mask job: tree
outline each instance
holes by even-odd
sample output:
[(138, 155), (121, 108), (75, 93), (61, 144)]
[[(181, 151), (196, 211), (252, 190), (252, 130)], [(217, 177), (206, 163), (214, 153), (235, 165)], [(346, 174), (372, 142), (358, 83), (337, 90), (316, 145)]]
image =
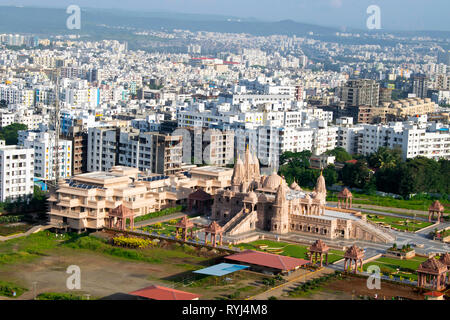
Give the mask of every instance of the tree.
[(0, 139), (5, 140), (6, 145), (13, 145), (17, 144), (18, 135), (18, 131), (21, 130), (27, 130), (27, 126), (23, 124), (15, 123), (12, 124), (7, 126), (0, 129)]
[(375, 153), (371, 154), (368, 158), (368, 162), (371, 167), (376, 168), (393, 168), (402, 161), (402, 154), (400, 149), (389, 149), (385, 147), (380, 147)]
[(345, 162), (349, 160), (352, 160), (352, 156), (343, 148), (341, 147), (337, 147), (337, 148), (325, 152), (325, 154), (336, 157), (336, 161), (339, 162)]
[(371, 172), (368, 168), (366, 160), (358, 160), (355, 164), (351, 163), (346, 163), (343, 168), (341, 173), (342, 175), (342, 180), (344, 184), (351, 187), (364, 188), (370, 180), (371, 176)]
[(329, 165), (328, 167), (324, 169), (323, 174), (327, 186), (331, 186), (337, 183), (338, 178), (338, 174), (336, 170), (334, 165)]

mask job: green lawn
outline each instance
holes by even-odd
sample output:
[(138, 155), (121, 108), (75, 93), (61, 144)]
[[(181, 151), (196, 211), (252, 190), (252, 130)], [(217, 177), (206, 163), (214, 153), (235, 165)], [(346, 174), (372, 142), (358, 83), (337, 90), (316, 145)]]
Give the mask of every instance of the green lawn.
[[(28, 289), (22, 287), (12, 283), (3, 281), (0, 281), (0, 296), (13, 297), (17, 297), (21, 296), (24, 292), (28, 291)], [(14, 292), (15, 292), (15, 296), (14, 296)]]
[[(415, 198), (409, 200), (397, 199), (389, 197), (383, 197), (374, 195), (370, 195), (353, 192), (353, 204), (367, 204), (380, 206), (406, 209), (413, 210), (428, 211), (429, 206), (434, 202), (434, 200), (422, 199), (413, 199)], [(450, 201), (440, 200), (440, 201), (445, 207), (445, 212), (450, 214)], [(334, 192), (330, 193), (327, 197), (327, 201), (337, 201), (337, 193)]]
[[(382, 257), (374, 261), (368, 263), (363, 266), (363, 269), (366, 270), (371, 265), (375, 265), (379, 266), (382, 274), (384, 275), (393, 274), (398, 277), (399, 276), (412, 279), (417, 281), (417, 275), (416, 271), (421, 263), (427, 260), (427, 258), (421, 257), (416, 257), (409, 259), (398, 259), (386, 257)], [(396, 270), (399, 269), (399, 271)]]
[[(139, 229), (150, 233), (156, 232), (156, 233), (168, 236), (175, 236), (176, 234), (176, 226), (175, 228), (176, 223), (180, 221), (182, 219), (174, 219), (173, 224), (172, 221), (173, 220), (143, 227)], [(199, 229), (201, 228), (195, 227), (194, 226), (193, 231), (201, 230)]]
[(183, 246), (179, 244), (172, 245), (170, 249), (162, 248), (157, 246), (138, 250), (114, 246), (105, 242), (105, 241), (92, 236), (72, 234), (66, 234), (62, 237), (56, 237), (55, 234), (48, 231), (43, 231), (24, 237), (0, 242), (0, 265), (23, 263), (29, 262), (36, 258), (47, 254), (51, 251), (58, 248), (68, 248), (78, 250), (87, 250), (95, 252), (99, 254), (131, 260), (143, 261), (153, 263), (172, 262), (178, 259), (188, 258), (192, 262), (204, 261), (207, 258), (198, 257), (195, 253), (195, 249), (189, 246)]
[(367, 217), (368, 220), (376, 223), (380, 222), (391, 226), (396, 229), (401, 230), (405, 230), (413, 232), (432, 225), (432, 223), (405, 218), (396, 217), (388, 216), (377, 214), (378, 215), (372, 214), (368, 214)]
[[(307, 254), (309, 247), (296, 244), (292, 244), (283, 242), (279, 242), (270, 240), (258, 240), (249, 243), (236, 245), (240, 248), (255, 250), (264, 251), (283, 255), (303, 259), (308, 259)], [(333, 263), (343, 258), (344, 254), (344, 251), (334, 250), (330, 250), (328, 258), (329, 263)], [(267, 245), (267, 248), (263, 247)]]
[[(36, 296), (37, 301), (38, 300), (87, 300), (87, 296), (84, 296), (80, 294), (68, 293), (56, 293), (50, 292), (48, 293), (42, 293)], [(93, 300), (96, 298), (92, 299), (90, 296), (89, 300)]]

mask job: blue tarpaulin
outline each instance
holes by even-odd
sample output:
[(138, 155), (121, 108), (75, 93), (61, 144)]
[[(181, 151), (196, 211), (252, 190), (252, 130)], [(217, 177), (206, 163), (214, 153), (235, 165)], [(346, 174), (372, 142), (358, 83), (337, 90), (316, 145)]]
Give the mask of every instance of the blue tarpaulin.
[(221, 263), (210, 267), (199, 270), (194, 271), (194, 273), (210, 275), (217, 276), (222, 276), (244, 269), (249, 268), (249, 266), (240, 265), (224, 263)]

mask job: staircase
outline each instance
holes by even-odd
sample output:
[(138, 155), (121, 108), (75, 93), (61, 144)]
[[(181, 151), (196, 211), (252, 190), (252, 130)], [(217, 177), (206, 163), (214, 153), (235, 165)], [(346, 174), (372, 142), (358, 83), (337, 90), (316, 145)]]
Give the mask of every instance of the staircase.
[(378, 238), (382, 240), (383, 242), (388, 243), (394, 242), (396, 239), (396, 237), (386, 230), (380, 228), (368, 222), (362, 220), (359, 220), (355, 221), (357, 226), (361, 228), (363, 230), (369, 233), (374, 235)]
[(227, 233), (228, 232), (234, 228), (243, 218), (245, 216), (244, 213), (244, 209), (243, 209), (240, 211), (231, 219), (222, 227), (223, 232)]

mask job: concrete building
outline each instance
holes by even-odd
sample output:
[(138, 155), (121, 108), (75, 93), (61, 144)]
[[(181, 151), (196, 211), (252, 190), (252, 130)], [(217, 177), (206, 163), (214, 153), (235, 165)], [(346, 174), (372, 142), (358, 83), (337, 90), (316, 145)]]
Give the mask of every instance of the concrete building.
[(13, 200), (19, 197), (29, 196), (33, 195), (34, 187), (34, 149), (12, 145), (10, 146), (0, 146), (0, 201), (4, 202), (8, 199)]
[[(59, 139), (58, 149), (55, 144), (55, 133), (52, 131), (48, 132), (34, 131), (19, 131), (18, 144), (30, 148), (34, 148), (34, 173), (36, 177), (39, 177), (45, 180), (53, 180), (59, 178), (64, 178), (72, 176), (72, 141), (63, 139)], [(56, 159), (56, 152), (59, 152), (59, 177), (56, 177), (56, 173), (54, 171)]]
[(91, 172), (74, 176), (70, 179), (60, 180), (59, 189), (49, 197), (50, 207), (50, 223), (59, 228), (67, 228), (78, 231), (89, 230), (98, 230), (108, 226), (114, 226), (117, 221), (111, 213), (122, 205), (127, 211), (131, 211), (134, 217), (178, 205), (186, 205), (190, 194), (199, 189), (214, 194), (217, 190), (229, 187), (231, 182), (232, 169), (217, 167), (203, 167), (191, 170), (190, 177), (181, 173), (174, 175), (145, 174), (136, 168), (120, 166), (114, 166), (109, 172)]
[(360, 79), (356, 80), (349, 80), (344, 86), (340, 88), (339, 93), (340, 100), (345, 102), (349, 106), (358, 106), (362, 105), (371, 106), (378, 106), (379, 102), (380, 90), (379, 82), (378, 84), (375, 80), (364, 79)]
[(388, 125), (363, 125), (363, 129), (358, 132), (358, 154), (368, 155), (377, 151), (379, 147), (387, 147), (391, 149), (397, 148), (401, 150), (404, 159), (422, 156), (437, 160), (441, 158), (450, 159), (450, 136), (449, 127), (438, 123), (427, 123), (427, 116), (417, 117), (411, 119), (415, 121), (389, 123)]

